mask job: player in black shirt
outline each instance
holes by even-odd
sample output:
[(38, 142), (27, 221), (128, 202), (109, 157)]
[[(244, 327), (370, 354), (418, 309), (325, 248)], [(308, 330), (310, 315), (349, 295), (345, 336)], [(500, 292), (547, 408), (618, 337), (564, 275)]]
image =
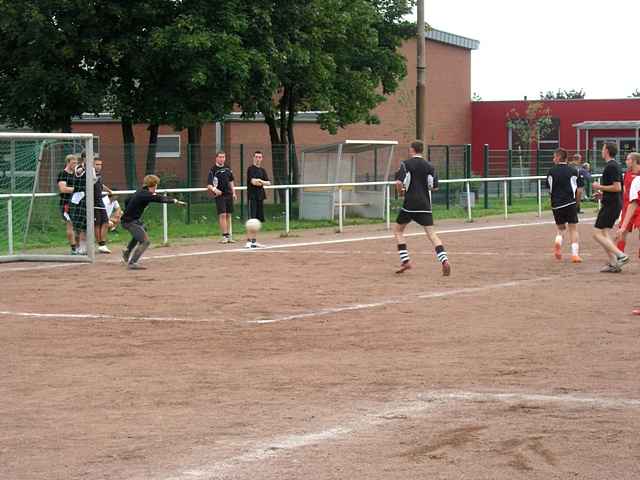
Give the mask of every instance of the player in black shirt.
[(128, 268), (134, 270), (145, 269), (138, 262), (143, 254), (149, 246), (150, 242), (142, 221), (142, 216), (149, 203), (173, 203), (179, 206), (183, 206), (187, 204), (176, 199), (162, 195), (157, 194), (156, 190), (160, 180), (156, 175), (146, 175), (143, 181), (143, 187), (134, 194), (126, 203), (125, 211), (122, 217), (122, 226), (131, 233), (132, 239), (122, 254), (123, 259)]
[[(264, 202), (266, 195), (264, 187), (271, 185), (267, 172), (261, 165), (263, 160), (263, 153), (260, 151), (256, 151), (253, 156), (253, 164), (247, 169), (247, 189), (249, 204), (249, 218), (254, 218), (259, 220), (264, 223), (265, 219), (264, 214)], [(255, 236), (248, 238), (246, 248), (256, 248), (258, 245)]]
[(571, 243), (572, 262), (581, 264), (582, 260), (579, 255), (578, 233), (577, 228), (578, 218), (576, 193), (580, 182), (580, 177), (576, 168), (568, 164), (566, 150), (559, 148), (554, 152), (553, 161), (555, 165), (550, 169), (547, 175), (547, 185), (550, 192), (552, 209), (557, 229), (554, 250), (556, 259), (561, 260), (562, 256), (561, 252), (564, 232), (568, 229)]
[(609, 232), (616, 222), (622, 209), (622, 176), (620, 168), (615, 158), (618, 152), (617, 144), (607, 143), (602, 147), (602, 157), (607, 162), (600, 182), (593, 182), (592, 189), (602, 196), (602, 207), (599, 212), (595, 225), (594, 239), (602, 246), (609, 259), (608, 264), (600, 271), (604, 272), (615, 273), (620, 272), (623, 265), (629, 262), (630, 258), (617, 248), (609, 236)]
[(70, 203), (71, 197), (74, 191), (75, 179), (74, 173), (77, 162), (77, 156), (70, 154), (65, 157), (65, 168), (58, 174), (57, 183), (60, 194), (60, 210), (62, 218), (66, 224), (66, 234), (71, 250), (72, 255), (76, 255), (77, 243), (70, 215)]
[(220, 228), (222, 232), (223, 236), (221, 243), (235, 243), (230, 234), (234, 201), (237, 197), (235, 192), (234, 177), (232, 171), (225, 164), (226, 160), (226, 156), (225, 152), (221, 151), (216, 154), (214, 166), (209, 171), (207, 187), (210, 194), (214, 196), (218, 215)]
[(435, 249), (436, 255), (441, 264), (444, 277), (450, 275), (451, 269), (446, 252), (439, 238), (433, 228), (433, 223), (431, 199), (431, 190), (438, 190), (438, 180), (433, 166), (422, 157), (424, 145), (421, 141), (414, 141), (409, 148), (410, 159), (402, 162), (400, 168), (396, 174), (396, 188), (404, 194), (404, 203), (399, 213), (394, 231), (397, 242), (401, 263), (400, 269), (395, 273), (402, 273), (412, 267), (404, 235), (404, 231), (409, 222), (414, 221), (422, 226)]
[(112, 195), (112, 190), (103, 183), (103, 177), (102, 170), (103, 164), (101, 160), (97, 159), (94, 162), (95, 177), (94, 190), (94, 206), (95, 228), (96, 240), (98, 244), (98, 251), (101, 253), (110, 254), (111, 252), (106, 245), (107, 234), (109, 223), (106, 207), (103, 201), (103, 190)]

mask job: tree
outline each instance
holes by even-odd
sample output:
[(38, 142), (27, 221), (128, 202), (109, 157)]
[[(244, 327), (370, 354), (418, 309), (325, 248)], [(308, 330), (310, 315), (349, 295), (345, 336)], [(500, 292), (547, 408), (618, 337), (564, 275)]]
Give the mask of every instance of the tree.
[[(239, 102), (245, 117), (254, 117), (258, 112), (263, 114), (268, 127), (273, 151), (274, 177), (279, 184), (287, 181), (287, 152), (295, 156), (294, 150), (287, 147), (295, 144), (294, 120), (297, 112), (311, 110), (321, 111), (318, 121), (323, 129), (335, 134), (339, 128), (358, 122), (378, 123), (379, 119), (372, 113), (373, 109), (398, 87), (399, 82), (406, 74), (405, 59), (396, 51), (403, 40), (411, 36), (415, 28), (401, 19), (411, 11), (412, 2), (401, 0), (286, 0), (269, 1), (255, 0), (250, 2), (251, 22), (245, 36), (245, 43), (251, 51), (252, 65), (250, 76)], [(297, 180), (296, 162), (292, 161), (293, 181)]]
[(514, 108), (507, 115), (507, 127), (510, 128), (514, 137), (514, 144), (517, 144), (525, 150), (530, 150), (540, 137), (544, 137), (549, 133), (553, 127), (553, 120), (550, 115), (551, 111), (541, 102), (529, 102), (523, 115)]
[(104, 94), (104, 86), (96, 75), (96, 67), (99, 55), (99, 42), (94, 3), (80, 0), (34, 0), (29, 2), (15, 1), (0, 1), (0, 96), (0, 120), (19, 127), (28, 126), (40, 131), (56, 131), (71, 132), (71, 117), (87, 112), (99, 112)]
[(547, 91), (546, 93), (540, 92), (540, 100), (553, 100), (576, 99), (583, 99), (586, 97), (586, 93), (583, 89), (577, 90), (573, 89), (569, 90), (563, 89), (558, 89), (555, 93), (552, 91)]

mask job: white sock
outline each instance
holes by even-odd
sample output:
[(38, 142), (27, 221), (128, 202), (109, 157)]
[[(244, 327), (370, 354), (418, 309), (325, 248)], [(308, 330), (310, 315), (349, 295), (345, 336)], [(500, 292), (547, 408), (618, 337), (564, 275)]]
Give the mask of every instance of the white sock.
[(555, 243), (561, 246), (562, 246), (563, 240), (563, 236), (561, 234), (557, 234), (555, 238)]
[(579, 256), (579, 244), (577, 243), (572, 243), (571, 246), (572, 255), (575, 256)]

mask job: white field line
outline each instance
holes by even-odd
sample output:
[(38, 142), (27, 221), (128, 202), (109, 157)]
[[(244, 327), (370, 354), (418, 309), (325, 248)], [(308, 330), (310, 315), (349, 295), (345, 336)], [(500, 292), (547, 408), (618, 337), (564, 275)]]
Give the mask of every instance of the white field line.
[(379, 302), (363, 304), (359, 304), (323, 309), (301, 313), (267, 319), (251, 320), (246, 323), (261, 324), (269, 324), (287, 321), (312, 318), (345, 312), (365, 310), (403, 303), (407, 300), (414, 298), (423, 299), (442, 298), (459, 295), (482, 292), (497, 289), (517, 287), (521, 285), (551, 280), (551, 277), (537, 277), (537, 278), (515, 281), (483, 286), (451, 290), (421, 294), (416, 297), (407, 297), (384, 300)]
[[(205, 256), (209, 255), (239, 253), (250, 254), (266, 253), (270, 251), (283, 249), (325, 245), (341, 244), (368, 241), (385, 240), (392, 239), (393, 235), (383, 235), (331, 240), (291, 243), (286, 243), (278, 245), (272, 245), (257, 249), (238, 248), (179, 253), (162, 255), (150, 255), (143, 258), (146, 260), (160, 260), (185, 257)], [(440, 235), (510, 229), (554, 224), (554, 221), (542, 221), (538, 222), (467, 228), (443, 230), (436, 232)], [(0, 269), (0, 272), (24, 271), (66, 267), (76, 267), (90, 265), (90, 264), (71, 263), (69, 264), (63, 264), (41, 265), (30, 267), (25, 267), (5, 269)], [(406, 233), (404, 237), (424, 236), (425, 232)], [(121, 262), (120, 260), (111, 260), (106, 263), (116, 264)], [(583, 223), (594, 220), (594, 218), (581, 219)]]
[(562, 406), (582, 406), (591, 408), (614, 409), (640, 408), (640, 400), (620, 398), (570, 395), (553, 395), (530, 393), (451, 391), (432, 391), (417, 395), (415, 400), (387, 403), (384, 408), (364, 415), (341, 424), (326, 428), (319, 431), (275, 437), (248, 445), (245, 452), (227, 459), (207, 464), (187, 467), (183, 471), (162, 478), (166, 480), (191, 480), (221, 478), (232, 470), (245, 468), (245, 464), (267, 461), (293, 450), (329, 442), (396, 421), (419, 415), (429, 410), (439, 410), (460, 403), (518, 403), (527, 402), (541, 404), (558, 404)]
[(101, 314), (81, 314), (59, 313), (44, 313), (26, 312), (0, 311), (0, 316), (8, 316), (49, 319), (52, 318), (63, 318), (89, 320), (131, 320), (154, 321), (188, 322), (193, 321), (189, 319), (169, 317), (161, 317), (129, 316), (120, 316)]

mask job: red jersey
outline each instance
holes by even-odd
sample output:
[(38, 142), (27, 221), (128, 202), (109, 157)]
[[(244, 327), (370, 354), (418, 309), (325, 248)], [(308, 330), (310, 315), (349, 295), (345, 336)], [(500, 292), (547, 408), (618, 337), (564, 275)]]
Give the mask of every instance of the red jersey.
[[(630, 195), (631, 185), (633, 181), (636, 177), (630, 170), (627, 170), (624, 175), (623, 182), (623, 206), (620, 219), (620, 225), (624, 221), (625, 215), (630, 202)], [(640, 228), (640, 208), (635, 213), (633, 218), (629, 224), (628, 231), (631, 232), (635, 228)]]

